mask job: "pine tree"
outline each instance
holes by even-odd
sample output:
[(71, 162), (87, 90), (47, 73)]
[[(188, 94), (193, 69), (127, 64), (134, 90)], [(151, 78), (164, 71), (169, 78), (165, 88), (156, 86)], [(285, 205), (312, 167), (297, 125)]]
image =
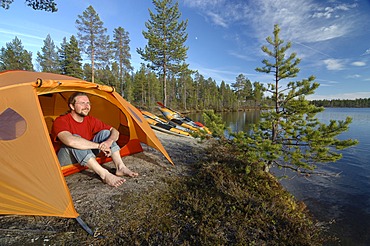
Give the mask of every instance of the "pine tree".
[(103, 63), (102, 66), (104, 69), (111, 56), (109, 40), (109, 36), (106, 35), (107, 29), (103, 27), (103, 22), (101, 21), (99, 16), (91, 5), (81, 14), (83, 15), (78, 15), (78, 19), (76, 21), (78, 32), (79, 44), (83, 52), (90, 58), (91, 64), (91, 81), (94, 82), (94, 76), (95, 70), (99, 64), (99, 62)]
[(181, 72), (178, 85), (180, 92), (179, 90), (179, 95), (181, 95), (182, 102), (182, 106), (185, 111), (186, 111), (188, 107), (187, 104), (188, 95), (190, 95), (190, 93), (189, 86), (191, 89), (191, 84), (192, 80), (191, 76), (193, 72), (193, 71), (188, 69)]
[(253, 91), (252, 93), (254, 101), (255, 102), (254, 107), (257, 108), (260, 106), (263, 96), (263, 86), (262, 84), (258, 82), (254, 82), (253, 85)]
[(0, 51), (0, 71), (5, 70), (24, 70), (33, 71), (32, 56), (32, 52), (27, 52), (29, 51), (25, 50), (22, 44), (21, 40), (16, 37), (11, 41), (12, 42), (6, 43), (6, 48), (2, 47)]
[(114, 80), (110, 81), (110, 85), (115, 87), (116, 91), (122, 95), (123, 95), (123, 93), (121, 89), (121, 85), (119, 80), (120, 76), (119, 66), (117, 62), (114, 61), (111, 66), (112, 79)]
[(151, 20), (145, 23), (147, 31), (143, 31), (143, 35), (148, 41), (148, 43), (144, 49), (139, 48), (137, 51), (145, 61), (150, 62), (149, 67), (158, 72), (159, 77), (163, 78), (163, 104), (167, 105), (167, 79), (169, 74), (176, 75), (182, 71), (186, 70), (189, 65), (185, 63), (188, 47), (183, 46), (187, 38), (187, 34), (185, 33), (187, 26), (187, 21), (179, 21), (181, 15), (178, 8), (178, 2), (173, 4), (172, 0), (153, 0), (156, 12), (156, 14), (149, 10)]
[(133, 79), (134, 75), (132, 74), (126, 73), (124, 79), (125, 83), (123, 88), (123, 92), (120, 94), (124, 94), (125, 95), (125, 99), (130, 102), (133, 102), (134, 98), (133, 87)]
[(229, 105), (228, 106), (227, 97), (227, 90), (225, 81), (222, 80), (219, 88), (220, 100), (220, 102), (221, 106), (220, 104), (221, 111), (223, 109), (227, 109)]
[(78, 42), (75, 36), (73, 34), (70, 38), (69, 42), (66, 41), (66, 38), (64, 38), (60, 48), (58, 51), (61, 73), (70, 76), (83, 79), (82, 61), (81, 52), (78, 46)]
[(66, 48), (66, 74), (74, 77), (81, 78), (83, 77), (82, 62), (81, 51), (78, 45), (78, 41), (74, 35), (72, 35)]
[(116, 85), (116, 78), (115, 78), (111, 68), (107, 65), (106, 64), (105, 68), (101, 68), (97, 70), (96, 69), (95, 83), (103, 84), (108, 85), (112, 87), (115, 87)]
[(57, 51), (55, 50), (57, 49), (49, 33), (44, 41), (44, 45), (41, 49), (41, 53), (37, 51), (37, 59), (36, 59), (39, 64), (41, 71), (44, 72), (58, 73), (60, 70)]
[(311, 104), (306, 98), (307, 95), (313, 94), (319, 85), (315, 80), (314, 76), (298, 81), (294, 81), (283, 83), (284, 80), (295, 78), (300, 70), (297, 66), (300, 62), (300, 59), (296, 58), (296, 53), (292, 53), (288, 56), (286, 52), (291, 46), (290, 42), (284, 44), (284, 41), (279, 38), (280, 29), (278, 25), (274, 26), (273, 38), (269, 37), (265, 40), (273, 47), (270, 49), (266, 46), (262, 46), (262, 51), (272, 58), (271, 60), (263, 59), (264, 67), (256, 69), (257, 71), (270, 74), (274, 77), (274, 83), (269, 83), (264, 89), (266, 93), (271, 93), (271, 99), (274, 103), (273, 108), (265, 108), (265, 111), (261, 113), (261, 119), (259, 123), (255, 125), (252, 136), (245, 134), (241, 137), (240, 133), (235, 139), (235, 143), (238, 143), (240, 148), (245, 150), (246, 157), (253, 163), (263, 161), (266, 172), (273, 164), (283, 167), (289, 168), (302, 173), (306, 172), (310, 173), (315, 169), (317, 164), (338, 161), (342, 156), (338, 151), (357, 144), (357, 140), (339, 140), (337, 136), (348, 129), (352, 118), (348, 118), (344, 121), (339, 121), (331, 120), (328, 125), (322, 123), (316, 118), (316, 114), (324, 110)]
[(133, 92), (134, 98), (133, 98), (135, 103), (141, 107), (143, 107), (145, 104), (145, 98), (146, 100), (145, 94), (146, 86), (148, 78), (147, 74), (147, 70), (144, 64), (141, 64), (140, 70), (136, 73), (134, 77)]
[(131, 65), (130, 60), (131, 58), (129, 42), (130, 42), (129, 35), (129, 33), (125, 31), (123, 27), (119, 27), (114, 29), (113, 42), (113, 50), (115, 59), (119, 65), (118, 67), (119, 71), (119, 75), (120, 89), (123, 97), (124, 78), (125, 74), (134, 69)]
[(84, 63), (83, 68), (83, 78), (84, 80), (92, 82), (91, 79), (92, 79), (91, 75), (92, 73), (92, 69), (90, 64), (86, 63)]
[(62, 74), (67, 74), (66, 70), (67, 62), (66, 57), (67, 49), (67, 45), (68, 45), (66, 37), (64, 37), (62, 43), (60, 44), (60, 48), (58, 48), (58, 56), (60, 72)]
[(232, 88), (233, 87), (238, 99), (238, 101), (242, 106), (252, 95), (252, 84), (250, 80), (245, 77), (245, 75), (241, 74), (239, 74), (236, 78), (236, 82), (231, 84)]

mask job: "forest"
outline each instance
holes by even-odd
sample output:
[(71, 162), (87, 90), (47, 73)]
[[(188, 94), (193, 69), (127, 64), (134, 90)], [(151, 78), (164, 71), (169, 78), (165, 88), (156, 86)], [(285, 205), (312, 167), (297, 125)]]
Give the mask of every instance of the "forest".
[[(230, 85), (222, 81), (218, 84), (214, 79), (205, 77), (196, 71), (190, 71), (187, 66), (175, 67), (178, 58), (171, 59), (177, 60), (171, 64), (165, 64), (172, 69), (158, 71), (149, 64), (142, 64), (138, 71), (134, 71), (130, 61), (131, 57), (129, 33), (122, 27), (115, 28), (113, 34), (113, 40), (111, 40), (103, 23), (91, 5), (76, 19), (77, 34), (64, 38), (61, 44), (57, 45), (49, 34), (44, 40), (44, 44), (36, 54), (36, 64), (32, 64), (33, 54), (24, 48), (20, 39), (16, 37), (0, 49), (0, 71), (9, 70), (24, 70), (57, 73), (71, 76), (96, 83), (106, 84), (113, 87), (128, 101), (140, 108), (152, 109), (158, 101), (163, 102), (166, 95), (167, 105), (184, 111), (195, 110), (213, 109), (217, 111), (228, 110), (236, 110), (246, 107), (258, 105), (261, 98), (257, 96), (259, 85), (254, 82), (254, 90), (251, 81), (241, 74), (236, 78), (236, 82)], [(173, 5), (175, 15), (179, 17), (177, 5)], [(179, 36), (171, 38), (179, 41)], [(181, 44), (185, 52), (188, 48)], [(160, 53), (159, 49), (150, 52)], [(142, 49), (144, 60), (146, 53)], [(171, 53), (173, 58), (179, 55)], [(165, 76), (166, 84), (162, 81)], [(92, 37), (89, 33), (96, 34)], [(184, 63), (182, 58), (180, 64)], [(176, 33), (181, 33), (178, 29)], [(89, 43), (94, 43), (93, 47)]]
[[(151, 110), (156, 106), (156, 102), (163, 102), (168, 106), (185, 112), (190, 111), (201, 111), (207, 109), (211, 109), (217, 112), (243, 110), (259, 108), (262, 104), (269, 104), (269, 99), (264, 96), (263, 85), (259, 81), (251, 82), (243, 73), (236, 76), (234, 83), (229, 84), (224, 81), (216, 81), (212, 78), (206, 78), (197, 71), (190, 70), (185, 62), (187, 48), (184, 44), (187, 38), (186, 29), (187, 22), (179, 21), (180, 15), (177, 4), (172, 7), (172, 26), (170, 22), (164, 31), (157, 26), (161, 23), (160, 15), (151, 14), (151, 21), (145, 24), (152, 25), (147, 32), (143, 31), (143, 35), (152, 45), (136, 50), (147, 63), (142, 63), (138, 70), (134, 71), (130, 61), (131, 57), (129, 33), (122, 27), (114, 28), (112, 40), (94, 8), (90, 6), (80, 15), (76, 17), (77, 34), (69, 37), (64, 37), (63, 42), (57, 45), (49, 34), (44, 40), (44, 44), (36, 54), (36, 64), (33, 64), (33, 54), (24, 48), (20, 39), (16, 37), (0, 49), (0, 71), (11, 70), (24, 70), (57, 73), (71, 76), (93, 82), (111, 86), (127, 100), (137, 107)], [(370, 98), (368, 99), (344, 100), (316, 100), (312, 102), (317, 106), (332, 107), (370, 107)], [(155, 37), (166, 33), (175, 33), (176, 35), (166, 38), (168, 45), (154, 42)], [(151, 33), (154, 29), (158, 30), (155, 34)], [(166, 47), (172, 47), (169, 51)], [(166, 63), (164, 58), (166, 54)]]
[(360, 98), (358, 99), (343, 99), (323, 100), (313, 100), (312, 103), (316, 106), (328, 107), (343, 108), (343, 107), (350, 108), (366, 108), (370, 107), (370, 98)]

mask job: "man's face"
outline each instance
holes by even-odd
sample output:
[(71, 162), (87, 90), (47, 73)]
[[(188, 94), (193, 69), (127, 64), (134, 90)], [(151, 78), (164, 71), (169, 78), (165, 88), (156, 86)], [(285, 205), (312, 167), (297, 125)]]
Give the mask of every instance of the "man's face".
[(77, 96), (75, 99), (76, 101), (72, 108), (76, 113), (77, 114), (83, 117), (87, 116), (89, 114), (91, 107), (91, 105), (88, 97), (86, 96)]

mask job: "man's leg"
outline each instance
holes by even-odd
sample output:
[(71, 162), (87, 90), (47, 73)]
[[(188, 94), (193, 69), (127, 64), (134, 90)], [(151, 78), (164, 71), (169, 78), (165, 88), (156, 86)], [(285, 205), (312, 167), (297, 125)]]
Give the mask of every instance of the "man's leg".
[(59, 149), (59, 150), (57, 154), (58, 159), (61, 166), (64, 166), (76, 163), (78, 162), (72, 153), (71, 149), (68, 147), (64, 145)]
[[(115, 141), (112, 145), (111, 148), (111, 153), (112, 160), (115, 165), (116, 169), (116, 175), (121, 177), (122, 176), (137, 177), (138, 173), (132, 171), (128, 168), (124, 164), (119, 152), (120, 148)], [(109, 138), (110, 134), (110, 131), (106, 130), (102, 130), (94, 137), (93, 141), (96, 142), (100, 143), (104, 141)]]
[(79, 163), (83, 166), (86, 166), (93, 171), (99, 175), (102, 180), (110, 186), (117, 187), (123, 184), (126, 180), (111, 173), (97, 162), (95, 158), (95, 154), (90, 150), (81, 150), (75, 149), (65, 146), (63, 146), (58, 153), (58, 158), (61, 165), (67, 165), (75, 163)]
[(112, 152), (112, 156), (111, 156), (114, 163), (116, 167), (116, 175), (121, 177), (122, 176), (137, 177), (139, 174), (130, 170), (130, 169), (126, 167), (126, 166), (123, 162), (121, 157), (119, 151), (114, 151), (116, 152)]
[(111, 173), (106, 169), (101, 166), (96, 160), (95, 158), (91, 158), (86, 162), (86, 166), (90, 169), (97, 173), (103, 181), (104, 182), (111, 186), (116, 187), (120, 186), (121, 185), (127, 180), (123, 179), (125, 178), (119, 177)]

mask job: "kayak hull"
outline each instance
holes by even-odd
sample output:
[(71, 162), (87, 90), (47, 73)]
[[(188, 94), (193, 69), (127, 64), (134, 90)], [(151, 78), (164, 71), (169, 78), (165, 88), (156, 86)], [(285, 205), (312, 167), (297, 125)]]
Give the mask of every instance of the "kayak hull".
[(209, 130), (209, 129), (199, 122), (195, 122), (189, 118), (182, 115), (166, 107), (161, 107), (157, 108), (159, 109), (164, 117), (168, 120), (175, 123), (176, 124), (186, 128), (192, 131), (204, 131), (208, 133), (208, 134), (212, 134), (211, 133)]
[(151, 113), (146, 111), (142, 111), (142, 113), (144, 117), (151, 127), (153, 129), (168, 133), (175, 135), (184, 136), (191, 136), (190, 132), (185, 129), (178, 129), (176, 125), (161, 118)]

